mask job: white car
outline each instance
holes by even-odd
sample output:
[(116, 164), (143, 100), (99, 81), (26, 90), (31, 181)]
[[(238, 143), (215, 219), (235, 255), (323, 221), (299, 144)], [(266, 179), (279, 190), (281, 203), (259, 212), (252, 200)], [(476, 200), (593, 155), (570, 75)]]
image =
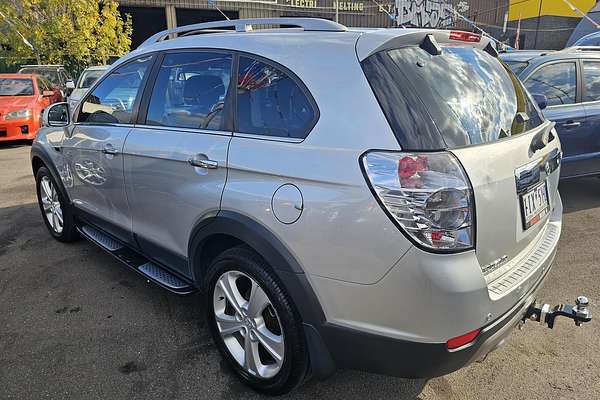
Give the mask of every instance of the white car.
[(100, 66), (93, 66), (85, 69), (80, 75), (75, 86), (68, 99), (68, 102), (71, 110), (74, 110), (79, 101), (84, 96), (87, 91), (104, 73), (110, 66), (105, 65)]

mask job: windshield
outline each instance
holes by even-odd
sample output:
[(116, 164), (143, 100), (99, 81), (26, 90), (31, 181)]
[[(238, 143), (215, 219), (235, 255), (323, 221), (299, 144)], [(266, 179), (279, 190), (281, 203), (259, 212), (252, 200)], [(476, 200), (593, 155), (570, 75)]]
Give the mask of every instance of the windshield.
[(33, 74), (41, 75), (49, 81), (54, 85), (60, 85), (60, 79), (58, 73), (58, 71), (54, 70), (38, 68), (23, 68), (18, 72), (22, 73)]
[(92, 70), (88, 71), (84, 71), (81, 76), (79, 80), (78, 88), (88, 88), (105, 72), (102, 70)]
[[(540, 125), (543, 121), (539, 111), (516, 76), (501, 62), (484, 51), (470, 47), (442, 47), (442, 55), (432, 55), (418, 46), (391, 50), (380, 54), (373, 62), (382, 62), (392, 78), (370, 76), (369, 68), (365, 68), (365, 72), (394, 131), (400, 130), (403, 126), (395, 126), (395, 113), (406, 113), (407, 105), (411, 107), (411, 112), (420, 114), (415, 120), (430, 120), (441, 135), (444, 147), (448, 148), (485, 143), (516, 135)], [(403, 90), (405, 98), (402, 105), (390, 100), (390, 88), (398, 83), (409, 89)], [(428, 129), (427, 122), (419, 122), (418, 136)], [(378, 86), (373, 84), (374, 79), (384, 80), (384, 84)], [(429, 144), (413, 140), (408, 142), (418, 145)], [(403, 133), (395, 133), (397, 137), (407, 136)], [(430, 146), (441, 146), (438, 142)]]
[(522, 61), (503, 60), (509, 67), (517, 77), (528, 65), (528, 62)]
[(0, 96), (30, 96), (34, 95), (34, 90), (33, 83), (32, 79), (28, 78), (0, 78)]

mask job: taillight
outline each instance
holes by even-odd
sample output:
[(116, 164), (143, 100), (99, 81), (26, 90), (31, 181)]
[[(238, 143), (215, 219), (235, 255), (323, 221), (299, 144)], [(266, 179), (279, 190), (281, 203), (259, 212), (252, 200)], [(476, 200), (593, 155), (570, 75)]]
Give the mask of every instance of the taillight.
[(454, 40), (466, 42), (472, 42), (477, 43), (481, 41), (481, 35), (475, 33), (462, 31), (451, 31), (449, 35), (449, 39)]
[(422, 153), (388, 152), (372, 151), (366, 153), (361, 160), (370, 185), (386, 211), (414, 243), (425, 249), (439, 251), (458, 251), (474, 248), (474, 205), (472, 188), (461, 165), (454, 155), (448, 152)]

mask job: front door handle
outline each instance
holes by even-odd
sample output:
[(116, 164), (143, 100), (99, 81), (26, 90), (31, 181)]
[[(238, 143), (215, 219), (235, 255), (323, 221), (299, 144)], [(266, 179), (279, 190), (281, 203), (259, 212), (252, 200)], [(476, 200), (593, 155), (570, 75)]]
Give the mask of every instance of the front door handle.
[(570, 120), (563, 124), (562, 123), (562, 127), (567, 128), (572, 128), (579, 127), (581, 124), (582, 123), (578, 121), (574, 121)]
[(118, 151), (116, 147), (110, 143), (106, 143), (108, 144), (105, 144), (102, 150), (103, 153), (106, 154), (114, 155), (118, 154)]
[(218, 162), (213, 160), (208, 159), (208, 157), (204, 154), (197, 154), (188, 160), (189, 164), (195, 167), (198, 167), (208, 169), (214, 169), (218, 168)]

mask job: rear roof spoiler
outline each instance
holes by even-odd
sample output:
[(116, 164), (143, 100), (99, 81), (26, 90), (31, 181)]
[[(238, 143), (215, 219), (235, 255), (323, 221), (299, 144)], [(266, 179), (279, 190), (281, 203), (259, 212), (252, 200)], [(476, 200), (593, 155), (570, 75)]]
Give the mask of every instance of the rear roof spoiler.
[(366, 32), (361, 35), (356, 45), (356, 49), (359, 60), (362, 61), (371, 55), (383, 51), (413, 45), (430, 47), (429, 41), (441, 45), (457, 45), (470, 46), (484, 50), (497, 57), (496, 47), (492, 39), (485, 36), (463, 31), (447, 30), (411, 29), (386, 29)]

